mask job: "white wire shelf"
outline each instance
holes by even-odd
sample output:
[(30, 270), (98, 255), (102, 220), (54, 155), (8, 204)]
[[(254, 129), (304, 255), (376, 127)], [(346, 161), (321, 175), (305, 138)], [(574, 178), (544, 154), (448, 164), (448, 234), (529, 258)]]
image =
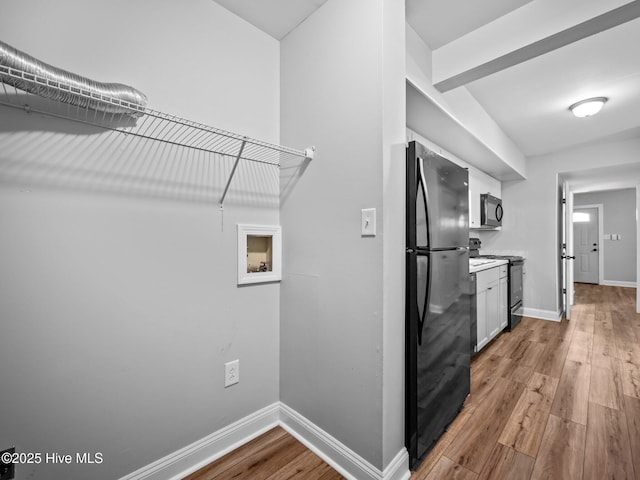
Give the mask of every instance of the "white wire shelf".
[(262, 141), (158, 111), (126, 101), (67, 84), (7, 66), (0, 65), (0, 105), (16, 108), (82, 123), (183, 147), (235, 158), (235, 163), (220, 200), (221, 207), (240, 159), (279, 167), (282, 161), (296, 159), (313, 159), (314, 147), (299, 150)]

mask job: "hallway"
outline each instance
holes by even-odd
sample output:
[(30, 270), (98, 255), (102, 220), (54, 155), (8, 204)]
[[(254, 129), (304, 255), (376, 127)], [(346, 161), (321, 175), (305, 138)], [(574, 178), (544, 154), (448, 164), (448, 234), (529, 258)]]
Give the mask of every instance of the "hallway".
[(557, 323), (525, 317), (515, 331), (503, 333), (472, 360), (471, 394), (462, 412), (411, 479), (416, 480), (475, 479), (558, 479), (640, 479), (640, 315), (635, 313), (635, 289), (575, 283), (576, 293), (572, 319)]

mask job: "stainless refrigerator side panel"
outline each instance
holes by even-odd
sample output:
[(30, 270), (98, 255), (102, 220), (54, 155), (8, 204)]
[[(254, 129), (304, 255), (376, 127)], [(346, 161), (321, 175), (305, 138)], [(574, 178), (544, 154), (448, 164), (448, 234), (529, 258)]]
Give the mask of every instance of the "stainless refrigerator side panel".
[[(406, 328), (410, 335), (407, 339), (408, 367), (412, 370), (407, 381), (408, 398), (407, 407), (409, 411), (407, 437), (411, 468), (417, 466), (457, 415), (470, 391), (470, 305), (468, 263), (468, 252), (464, 250), (449, 250), (408, 255), (407, 275), (414, 275), (413, 281), (408, 277), (411, 292), (407, 296), (408, 321), (413, 323)], [(419, 266), (425, 264), (428, 271), (426, 283), (417, 278), (424, 269)], [(420, 321), (420, 299), (427, 303), (426, 314)], [(418, 285), (425, 285), (425, 291), (418, 290)], [(422, 341), (417, 341), (420, 333)]]

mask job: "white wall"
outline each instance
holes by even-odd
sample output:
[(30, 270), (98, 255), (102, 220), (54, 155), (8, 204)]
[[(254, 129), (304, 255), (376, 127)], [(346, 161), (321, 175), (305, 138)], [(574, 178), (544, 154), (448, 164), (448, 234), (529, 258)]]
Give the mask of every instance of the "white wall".
[[(557, 247), (557, 195), (558, 175), (568, 172), (579, 172), (594, 168), (603, 167), (614, 169), (619, 165), (639, 162), (640, 140), (634, 139), (624, 141), (585, 146), (553, 154), (530, 158), (527, 167), (527, 181), (503, 182), (502, 197), (505, 210), (502, 231), (493, 233), (487, 232), (482, 235), (483, 247), (498, 250), (512, 250), (517, 247), (526, 257), (524, 289), (524, 303), (526, 308), (547, 312), (551, 315), (559, 312), (561, 299), (558, 298)], [(640, 179), (628, 179), (640, 184)]]
[(405, 0), (388, 0), (383, 2), (383, 23), (382, 32), (383, 54), (383, 85), (382, 98), (383, 106), (382, 187), (383, 209), (382, 213), (383, 257), (383, 365), (382, 369), (383, 383), (383, 427), (382, 443), (383, 469), (392, 463), (400, 451), (405, 455), (404, 440), (404, 416), (405, 396), (404, 383), (405, 361), (405, 299), (404, 294), (405, 272), (405, 219), (406, 151), (406, 38)]
[[(284, 252), (281, 292), (281, 400), (381, 470), (404, 448), (403, 383), (404, 335), (403, 278), (404, 212), (404, 2), (395, 0), (330, 0), (282, 41), (282, 138), (284, 143), (295, 140), (317, 145), (317, 156), (310, 164), (283, 167), (281, 182), (283, 189), (281, 206)], [(360, 219), (362, 208), (377, 208), (378, 236), (362, 238)]]
[[(37, 465), (18, 468), (17, 478), (113, 479), (123, 476), (278, 400), (279, 354), (279, 284), (236, 287), (236, 222), (278, 224), (278, 170), (243, 165), (232, 185), (224, 212), (224, 230), (217, 202), (230, 162), (174, 148), (137, 143), (121, 134), (109, 133), (0, 106), (0, 379), (0, 449), (14, 444), (19, 452), (102, 452), (105, 461), (100, 465)], [(153, 108), (276, 143), (279, 139), (279, 43), (208, 0), (110, 2), (7, 0), (0, 7), (1, 39), (47, 62), (96, 79), (131, 84), (146, 93)], [(230, 389), (223, 389), (223, 363), (240, 358), (241, 382)]]
[(636, 284), (636, 252), (637, 248), (636, 227), (636, 193), (635, 189), (628, 189), (614, 190), (575, 194), (574, 199), (574, 208), (584, 205), (603, 204), (603, 222), (604, 234), (620, 234), (620, 240), (601, 240), (599, 247), (604, 260), (604, 266), (603, 279), (604, 283), (619, 282)]

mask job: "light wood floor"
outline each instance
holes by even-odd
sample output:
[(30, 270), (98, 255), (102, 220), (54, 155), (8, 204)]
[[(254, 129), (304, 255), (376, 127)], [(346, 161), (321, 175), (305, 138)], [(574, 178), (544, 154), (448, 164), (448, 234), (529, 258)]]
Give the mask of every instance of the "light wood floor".
[[(471, 367), (471, 393), (462, 411), (416, 472), (412, 473), (411, 480), (565, 480), (640, 479), (640, 315), (635, 313), (635, 289), (576, 284), (576, 303), (570, 321), (552, 322), (525, 317), (515, 331), (502, 334), (473, 359)], [(184, 480), (243, 479), (261, 480), (308, 479), (334, 480), (344, 478), (282, 429), (278, 427), (189, 476)]]
[(471, 394), (464, 409), (410, 480), (481, 479), (536, 480), (540, 479), (565, 480), (640, 479), (640, 315), (635, 313), (635, 289), (576, 284), (576, 304), (570, 321), (554, 322), (525, 318), (513, 332), (501, 335), (472, 360)]
[(231, 479), (272, 480), (287, 480), (291, 479), (306, 480), (339, 480), (344, 478), (305, 446), (280, 427), (276, 427), (205, 467), (188, 476), (184, 480), (227, 480)]

